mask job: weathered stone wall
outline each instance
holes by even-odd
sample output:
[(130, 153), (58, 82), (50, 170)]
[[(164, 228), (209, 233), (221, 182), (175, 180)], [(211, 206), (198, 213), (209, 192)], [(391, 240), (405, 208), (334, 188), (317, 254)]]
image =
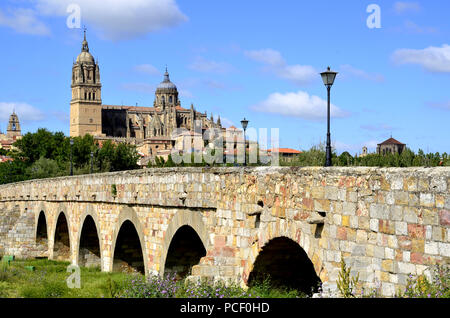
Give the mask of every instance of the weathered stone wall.
[(172, 239), (180, 227), (187, 224), (197, 233), (207, 253), (192, 270), (192, 277), (210, 277), (214, 279), (231, 279), (245, 285), (262, 248), (273, 239), (284, 236), (297, 243), (306, 252), (325, 288), (335, 289), (342, 256), (367, 289), (379, 284), (383, 295), (394, 295), (396, 290), (405, 285), (408, 274), (426, 273), (429, 265), (437, 263), (448, 263), (450, 258), (450, 168), (312, 168), (260, 167), (255, 168), (178, 168), (152, 169), (31, 181), (0, 186), (0, 250), (23, 257), (34, 257), (38, 249), (34, 243), (38, 217), (41, 210), (45, 213), (48, 232), (48, 256), (53, 257), (56, 222), (60, 213), (64, 213), (68, 223), (70, 242), (70, 259), (75, 265), (78, 261), (80, 238), (84, 220), (88, 214), (94, 219), (99, 237), (102, 271), (112, 271), (115, 246), (121, 225), (128, 220), (135, 226), (143, 253), (146, 273), (163, 273), (168, 250)]

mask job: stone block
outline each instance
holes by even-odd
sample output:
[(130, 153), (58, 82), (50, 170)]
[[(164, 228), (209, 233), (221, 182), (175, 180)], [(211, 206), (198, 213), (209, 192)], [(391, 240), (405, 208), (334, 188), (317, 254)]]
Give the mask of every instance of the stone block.
[(342, 211), (343, 215), (355, 215), (356, 213), (356, 204), (352, 202), (343, 202), (342, 205)]
[(440, 211), (439, 212), (439, 224), (442, 226), (446, 227), (450, 227), (450, 210), (442, 210)]
[(434, 194), (430, 193), (420, 193), (420, 205), (426, 207), (434, 207), (435, 203)]
[(398, 221), (394, 223), (395, 225), (395, 234), (398, 235), (407, 235), (408, 233), (407, 223), (406, 222), (402, 222)]
[(395, 191), (394, 194), (394, 201), (396, 205), (408, 205), (409, 201), (409, 196), (408, 192), (402, 191)]
[(353, 248), (351, 254), (352, 252), (352, 256), (366, 256), (366, 246), (361, 244), (356, 244)]
[(403, 190), (408, 191), (417, 191), (417, 178), (413, 177), (406, 177), (404, 180), (403, 186)]
[(390, 216), (389, 220), (394, 221), (401, 221), (403, 218), (403, 207), (401, 206), (392, 205), (390, 209)]
[(442, 192), (440, 193), (447, 191), (447, 182), (445, 177), (433, 177), (431, 180), (430, 185), (430, 189), (435, 192)]
[(450, 257), (450, 243), (438, 242), (439, 255), (446, 257)]
[(379, 220), (377, 219), (370, 219), (370, 230), (374, 232), (378, 232), (379, 228)]
[(381, 265), (382, 270), (386, 272), (394, 272), (394, 262), (392, 260), (388, 259), (384, 260), (382, 260)]
[(385, 258), (390, 260), (394, 260), (394, 249), (387, 247), (385, 249)]
[(410, 207), (405, 207), (404, 210), (403, 221), (407, 222), (408, 223), (418, 223), (418, 213), (416, 208)]
[(371, 204), (370, 207), (369, 211), (370, 215), (371, 218), (384, 219), (389, 219), (390, 212), (390, 208), (386, 205), (382, 204)]
[(399, 273), (408, 275), (410, 274), (415, 275), (416, 273), (416, 268), (414, 264), (403, 262), (397, 262), (397, 266), (398, 270)]
[(425, 242), (424, 250), (426, 254), (434, 255), (438, 255), (439, 254), (438, 243), (436, 242)]
[(424, 253), (424, 247), (425, 243), (424, 239), (412, 239), (411, 242), (411, 252)]
[(343, 227), (338, 227), (337, 230), (337, 238), (340, 240), (347, 240), (347, 228)]
[(349, 227), (350, 225), (350, 216), (348, 215), (343, 215), (342, 218), (342, 226)]
[(408, 235), (412, 238), (421, 239), (425, 239), (425, 228), (423, 225), (413, 224), (408, 224)]

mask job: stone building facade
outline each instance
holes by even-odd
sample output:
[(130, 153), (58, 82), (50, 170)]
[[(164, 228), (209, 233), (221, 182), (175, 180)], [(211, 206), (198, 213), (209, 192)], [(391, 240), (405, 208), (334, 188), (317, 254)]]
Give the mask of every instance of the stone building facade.
[(100, 141), (111, 140), (115, 142), (128, 142), (136, 145), (139, 151), (146, 155), (157, 155), (162, 152), (166, 152), (174, 147), (174, 139), (171, 133), (177, 128), (184, 128), (193, 133), (195, 121), (200, 121), (203, 130), (210, 128), (221, 128), (220, 116), (215, 122), (212, 113), (210, 118), (207, 118), (207, 114), (196, 111), (192, 103), (189, 109), (182, 107), (177, 88), (175, 84), (171, 82), (167, 68), (163, 80), (157, 87), (152, 107), (144, 107), (117, 105), (104, 105), (102, 101), (100, 73), (99, 65), (90, 52), (85, 31), (81, 52), (72, 66), (72, 99), (70, 105), (70, 137), (76, 137), (90, 134)]
[(22, 136), (20, 124), (19, 119), (17, 114), (16, 114), (14, 110), (13, 112), (10, 116), (7, 128), (6, 134), (2, 134), (0, 130), (0, 148), (7, 149), (5, 150), (9, 150), (14, 146), (12, 146), (14, 142), (22, 138)]
[(377, 145), (377, 154), (383, 154), (381, 155), (390, 154), (401, 154), (406, 147), (406, 145), (391, 137), (383, 142)]

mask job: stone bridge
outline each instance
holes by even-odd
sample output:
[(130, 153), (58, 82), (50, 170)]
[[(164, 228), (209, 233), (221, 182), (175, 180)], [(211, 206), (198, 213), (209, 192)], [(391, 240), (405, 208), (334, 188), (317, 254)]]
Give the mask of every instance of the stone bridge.
[(85, 266), (99, 266), (102, 271), (124, 270), (163, 275), (171, 272), (183, 277), (233, 281), (245, 287), (269, 273), (274, 282), (310, 292), (320, 281), (325, 289), (335, 290), (342, 256), (365, 288), (379, 287), (382, 295), (391, 296), (406, 283), (408, 274), (428, 273), (430, 265), (438, 263), (448, 264), (450, 257), (450, 168), (375, 168), (269, 167), (241, 168), (162, 168), (27, 181), (0, 186), (0, 254), (13, 254), (19, 258), (49, 257)]

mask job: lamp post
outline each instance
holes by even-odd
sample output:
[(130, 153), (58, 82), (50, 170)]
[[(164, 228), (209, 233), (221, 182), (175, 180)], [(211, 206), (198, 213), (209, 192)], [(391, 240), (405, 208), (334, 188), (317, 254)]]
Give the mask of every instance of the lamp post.
[(93, 159), (94, 153), (95, 152), (91, 151), (90, 156), (90, 172), (92, 175), (93, 171)]
[(327, 135), (326, 154), (326, 158), (325, 167), (328, 167), (332, 165), (331, 158), (331, 147), (330, 126), (330, 91), (333, 84), (336, 76), (338, 73), (330, 70), (330, 66), (329, 68), (328, 66), (327, 71), (320, 73), (324, 84), (327, 88), (328, 101), (327, 102)]
[(248, 120), (245, 119), (245, 116), (243, 120), (241, 120), (241, 124), (244, 130), (244, 166), (248, 165), (247, 164), (246, 159), (246, 129), (248, 124)]
[(70, 142), (70, 176), (73, 176), (73, 147), (74, 141), (71, 137)]

